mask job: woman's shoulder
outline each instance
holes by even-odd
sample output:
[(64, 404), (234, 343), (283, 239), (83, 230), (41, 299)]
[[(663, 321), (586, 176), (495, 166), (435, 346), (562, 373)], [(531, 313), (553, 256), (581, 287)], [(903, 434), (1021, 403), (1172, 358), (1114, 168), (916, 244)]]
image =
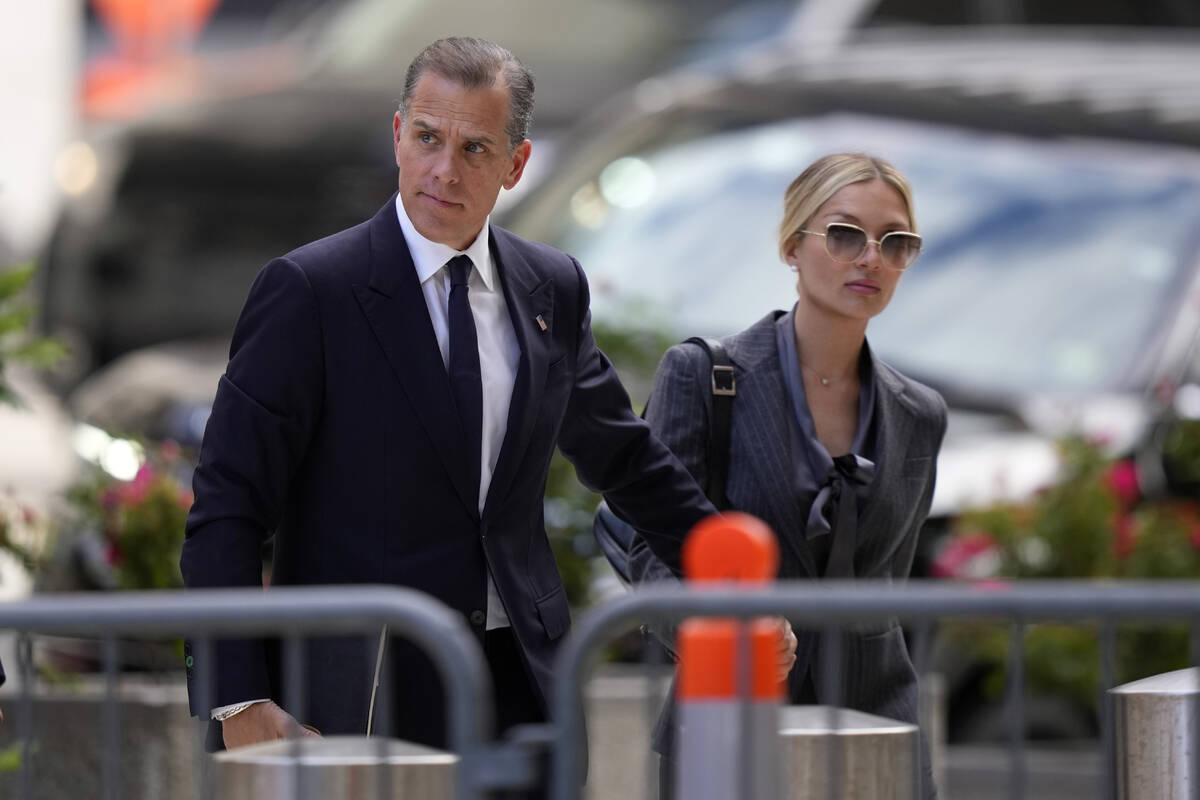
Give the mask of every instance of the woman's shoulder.
[(779, 319), (788, 312), (774, 309), (749, 327), (737, 333), (722, 338), (721, 343), (736, 366), (745, 369), (750, 368), (765, 358), (777, 358), (776, 327)]
[(947, 415), (947, 405), (941, 394), (935, 389), (917, 380), (906, 375), (875, 356), (873, 365), (886, 385), (890, 383), (920, 417), (933, 421), (944, 428)]

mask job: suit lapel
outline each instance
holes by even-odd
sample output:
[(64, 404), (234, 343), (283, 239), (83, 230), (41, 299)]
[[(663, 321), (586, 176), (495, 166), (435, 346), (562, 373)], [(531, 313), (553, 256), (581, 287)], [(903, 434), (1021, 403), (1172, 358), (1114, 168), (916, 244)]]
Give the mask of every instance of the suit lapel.
[(368, 286), (354, 284), (355, 295), (395, 375), (426, 431), (432, 440), (460, 498), (473, 516), (478, 516), (477, 500), (478, 486), (470, 486), (472, 470), (466, 462), (462, 428), (455, 412), (449, 381), (416, 272), (396, 216), (393, 198), (370, 222), (370, 275)]
[[(894, 492), (905, 490), (902, 477), (906, 456), (914, 429), (914, 414), (902, 385), (871, 352), (872, 370), (876, 394), (876, 471), (867, 502), (859, 513), (856, 555), (856, 575), (867, 560), (862, 556), (873, 549), (880, 541), (876, 535), (889, 508), (894, 506)], [(888, 545), (894, 544), (895, 531), (885, 531)]]
[(743, 459), (756, 493), (763, 497), (777, 526), (776, 535), (795, 556), (805, 573), (816, 577), (815, 560), (803, 534), (806, 522), (801, 516), (794, 486), (794, 458), (790, 424), (786, 415), (791, 413), (790, 406), (779, 399), (788, 397), (778, 357), (774, 318), (769, 318), (729, 341), (728, 351), (733, 362), (742, 367), (735, 402), (739, 424), (735, 430), (734, 442), (744, 442)]
[(490, 239), (497, 272), (503, 289), (509, 314), (521, 352), (502, 445), (493, 474), (484, 509), (485, 516), (505, 497), (530, 442), (533, 427), (538, 415), (549, 363), (550, 344), (554, 339), (554, 302), (553, 283), (539, 274), (519, 250), (513, 246), (512, 237), (505, 231), (492, 227)]

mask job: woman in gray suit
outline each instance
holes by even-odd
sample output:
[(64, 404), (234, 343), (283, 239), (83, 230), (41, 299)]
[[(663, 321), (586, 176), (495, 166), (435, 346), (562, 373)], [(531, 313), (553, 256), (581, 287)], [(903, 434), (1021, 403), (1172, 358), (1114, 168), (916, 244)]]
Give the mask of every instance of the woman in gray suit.
[[(921, 252), (909, 183), (890, 163), (863, 154), (836, 154), (822, 157), (801, 173), (786, 190), (779, 242), (780, 256), (796, 274), (797, 300), (789, 311), (772, 311), (749, 328), (722, 340), (736, 377), (726, 491), (729, 507), (756, 515), (768, 523), (780, 539), (780, 579), (856, 578), (903, 581), (910, 573), (919, 531), (929, 511), (935, 476), (935, 460), (946, 426), (946, 404), (935, 391), (897, 372), (874, 355), (865, 338), (868, 321), (886, 307), (904, 272)], [(896, 620), (843, 630), (839, 676), (823, 676), (819, 633), (786, 628), (785, 639), (796, 651), (780, 655), (790, 703), (829, 703), (914, 723), (917, 719), (917, 677)], [(711, 415), (710, 360), (699, 346), (685, 343), (669, 349), (659, 367), (647, 418), (654, 431), (709, 492), (706, 455)], [(662, 572), (641, 557), (633, 559), (634, 579), (650, 580)], [(669, 750), (669, 722), (660, 722), (655, 749)], [(927, 796), (934, 792), (926, 763)], [(664, 759), (663, 779), (670, 778), (669, 759)]]

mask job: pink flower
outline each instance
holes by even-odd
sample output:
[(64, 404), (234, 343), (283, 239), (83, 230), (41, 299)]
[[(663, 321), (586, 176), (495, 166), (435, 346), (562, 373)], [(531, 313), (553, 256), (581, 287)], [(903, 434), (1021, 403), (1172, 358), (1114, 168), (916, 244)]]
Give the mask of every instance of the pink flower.
[(950, 578), (982, 578), (995, 570), (997, 558), (995, 542), (991, 535), (982, 531), (975, 531), (953, 537), (938, 553), (931, 566), (931, 572), (935, 577)]
[(1128, 508), (1135, 504), (1141, 497), (1136, 466), (1131, 459), (1114, 462), (1107, 470), (1104, 478), (1106, 487), (1110, 493), (1123, 507)]
[(118, 490), (118, 496), (121, 502), (126, 505), (136, 505), (142, 502), (148, 493), (155, 478), (155, 473), (148, 463), (142, 464), (133, 480), (123, 485)]

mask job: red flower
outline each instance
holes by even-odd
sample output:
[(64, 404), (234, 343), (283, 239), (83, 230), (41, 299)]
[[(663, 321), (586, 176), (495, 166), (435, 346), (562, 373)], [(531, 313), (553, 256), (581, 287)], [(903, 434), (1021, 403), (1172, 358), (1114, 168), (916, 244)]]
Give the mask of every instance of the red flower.
[(118, 496), (121, 502), (126, 505), (136, 505), (142, 502), (150, 490), (156, 476), (149, 463), (143, 463), (132, 481), (124, 484), (118, 489)]
[(931, 565), (931, 572), (935, 577), (952, 578), (974, 578), (985, 577), (978, 574), (980, 567), (985, 566), (985, 557), (995, 553), (995, 542), (991, 535), (982, 531), (975, 531), (953, 537), (940, 551)]
[(1140, 498), (1140, 490), (1136, 466), (1132, 460), (1121, 460), (1113, 463), (1107, 470), (1104, 477), (1105, 485), (1109, 492), (1123, 507), (1128, 508), (1135, 504)]
[(1194, 548), (1200, 550), (1200, 524), (1194, 524), (1189, 530), (1189, 541)]

